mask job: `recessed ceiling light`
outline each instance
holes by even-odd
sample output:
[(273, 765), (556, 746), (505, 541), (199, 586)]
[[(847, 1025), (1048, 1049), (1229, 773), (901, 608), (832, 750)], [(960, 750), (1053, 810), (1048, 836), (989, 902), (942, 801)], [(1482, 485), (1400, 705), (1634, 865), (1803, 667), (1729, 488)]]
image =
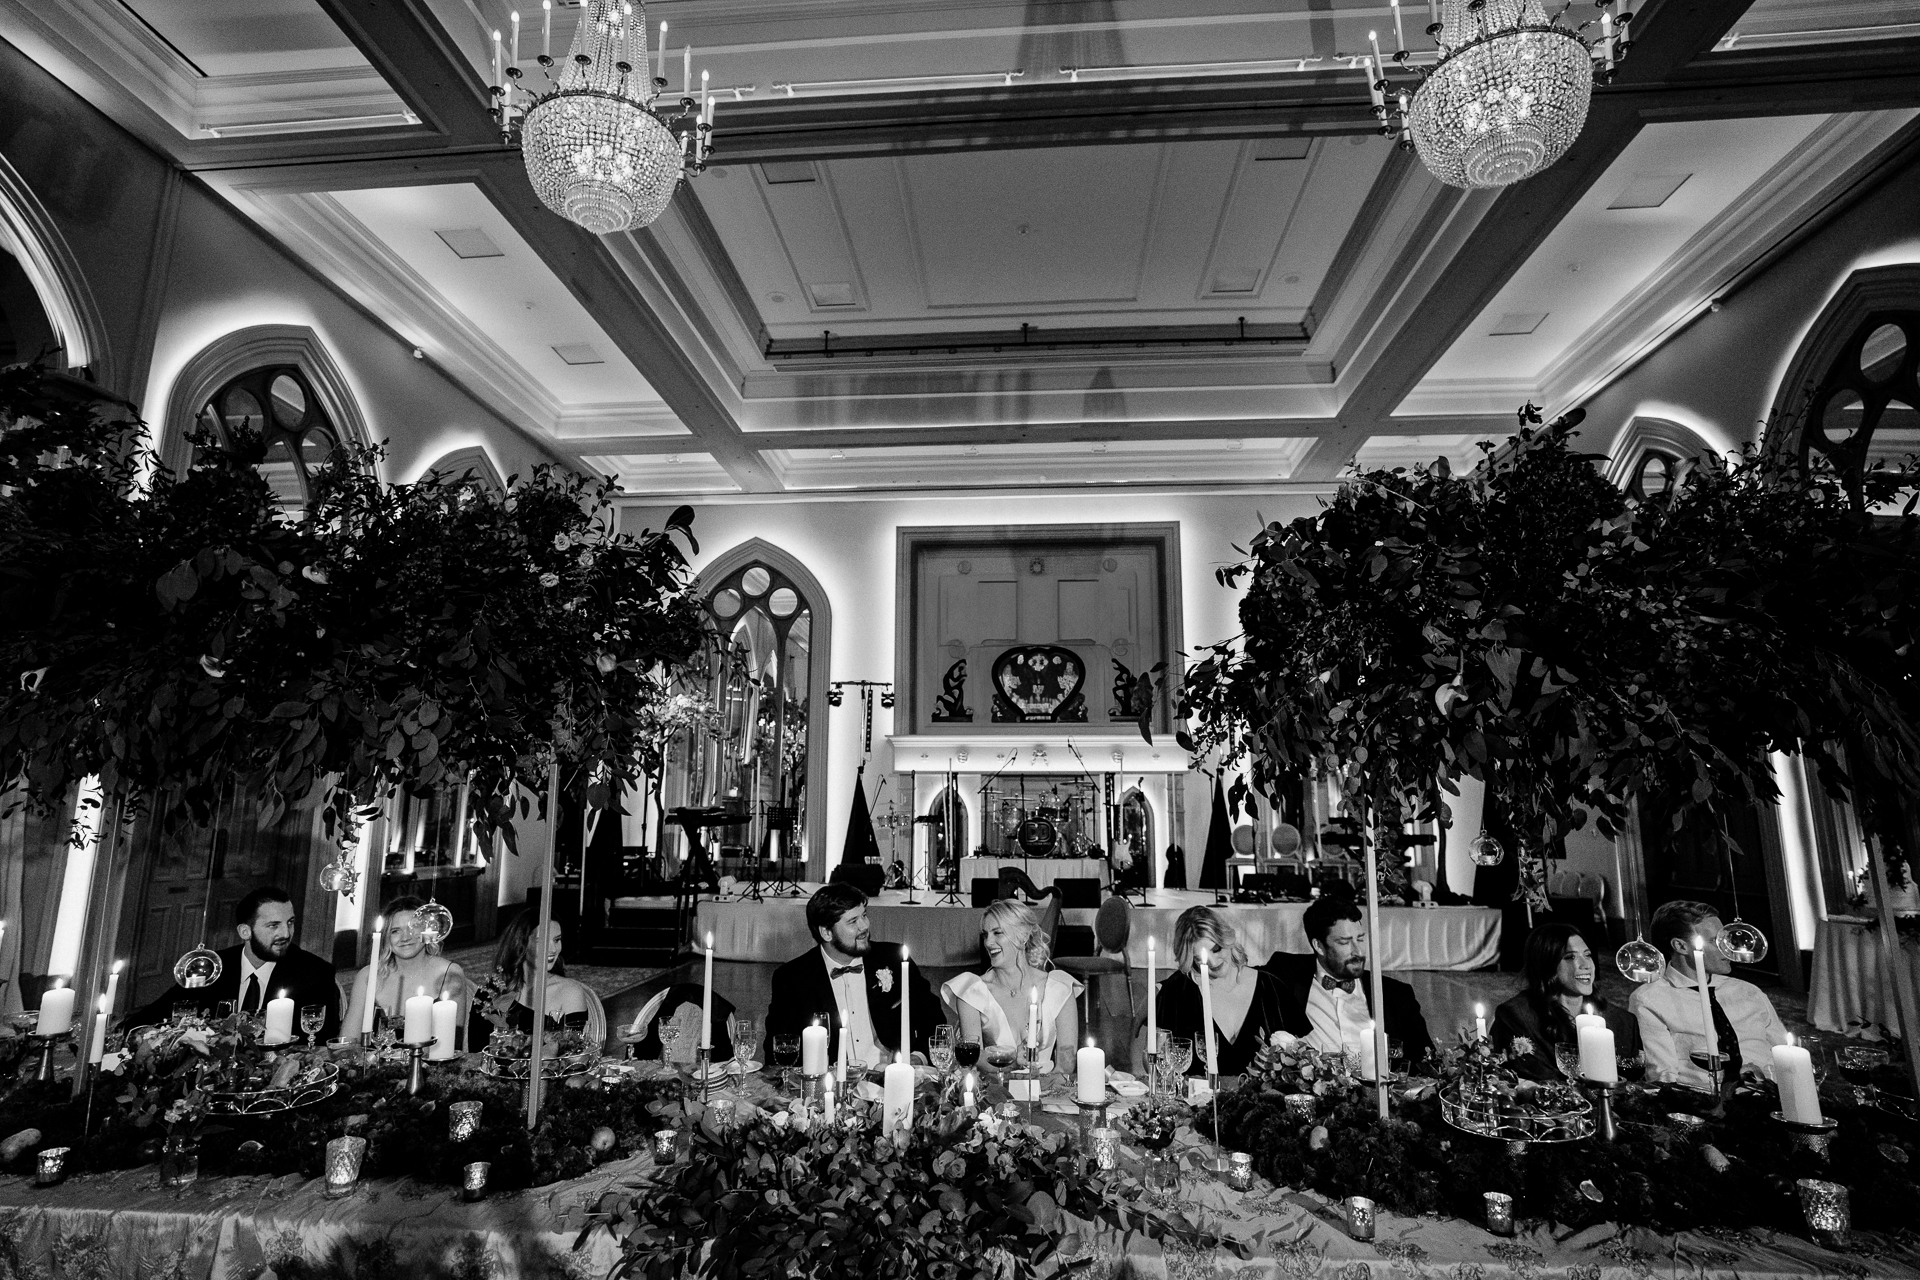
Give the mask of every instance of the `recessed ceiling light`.
[(764, 162), (759, 166), (764, 181), (770, 185), (781, 185), (813, 183), (818, 180), (814, 165), (806, 161), (787, 161), (783, 162)]
[(1302, 278), (1298, 273), (1291, 273), (1283, 276), (1283, 283), (1290, 285), (1300, 284)]
[(1310, 150), (1312, 139), (1301, 137), (1287, 137), (1263, 140), (1255, 143), (1252, 155), (1253, 161), (1272, 161), (1305, 159)]
[(1094, 442), (1091, 447), (1091, 451), (1096, 454), (1104, 454), (1107, 450), (1107, 444), (1104, 442)]
[(789, 301), (789, 296), (786, 292), (776, 291), (768, 294), (766, 299), (770, 302), (776, 304), (784, 304)]

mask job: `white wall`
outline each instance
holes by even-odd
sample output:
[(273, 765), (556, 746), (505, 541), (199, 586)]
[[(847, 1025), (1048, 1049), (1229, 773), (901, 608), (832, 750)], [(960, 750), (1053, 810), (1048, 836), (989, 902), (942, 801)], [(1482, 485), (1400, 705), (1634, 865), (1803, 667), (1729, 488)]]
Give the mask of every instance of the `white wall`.
[[(832, 650), (828, 660), (831, 679), (893, 680), (896, 603), (896, 533), (901, 526), (952, 526), (1178, 522), (1184, 634), (1175, 643), (1191, 655), (1198, 647), (1238, 635), (1237, 593), (1217, 583), (1215, 569), (1245, 558), (1239, 551), (1266, 520), (1288, 520), (1317, 511), (1317, 498), (1302, 493), (1211, 495), (1128, 491), (1080, 494), (940, 495), (825, 501), (776, 495), (763, 500), (694, 501), (694, 533), (701, 547), (696, 570), (730, 548), (758, 536), (796, 556), (821, 581), (832, 616)], [(829, 775), (826, 818), (828, 864), (837, 861), (844, 840), (849, 797), (861, 756), (860, 710), (851, 697), (843, 707), (829, 712)], [(1158, 834), (1162, 849), (1170, 839), (1185, 845), (1190, 878), (1197, 874), (1211, 792), (1200, 778), (1188, 785), (1184, 830)], [(658, 528), (676, 502), (633, 504), (623, 511), (624, 529)], [(875, 706), (875, 755), (884, 759), (881, 742), (892, 730), (892, 713)], [(869, 768), (869, 791), (878, 782)]]

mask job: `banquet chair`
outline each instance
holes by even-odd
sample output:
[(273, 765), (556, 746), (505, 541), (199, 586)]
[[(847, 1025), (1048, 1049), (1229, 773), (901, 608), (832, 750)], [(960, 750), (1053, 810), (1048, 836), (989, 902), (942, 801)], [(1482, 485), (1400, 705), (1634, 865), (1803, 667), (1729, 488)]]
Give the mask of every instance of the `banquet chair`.
[(1065, 956), (1054, 959), (1054, 967), (1074, 977), (1091, 989), (1096, 979), (1120, 975), (1126, 985), (1129, 1012), (1132, 1008), (1131, 968), (1126, 957), (1126, 948), (1131, 934), (1131, 903), (1123, 896), (1116, 895), (1108, 898), (1098, 909), (1094, 928), (1097, 954), (1092, 956)]
[[(639, 1038), (631, 1041), (636, 1059), (659, 1058), (663, 1049), (658, 1027), (663, 1016), (680, 1028), (673, 1046), (672, 1061), (691, 1066), (696, 1060), (699, 1036), (702, 987), (698, 982), (673, 983), (658, 992), (645, 1004), (633, 1022), (622, 1029), (624, 1039), (630, 1037), (638, 1030)], [(735, 1055), (735, 1007), (716, 991), (712, 998), (715, 1017), (713, 1059), (717, 1062), (731, 1061)], [(750, 1052), (758, 1046), (741, 1046)]]

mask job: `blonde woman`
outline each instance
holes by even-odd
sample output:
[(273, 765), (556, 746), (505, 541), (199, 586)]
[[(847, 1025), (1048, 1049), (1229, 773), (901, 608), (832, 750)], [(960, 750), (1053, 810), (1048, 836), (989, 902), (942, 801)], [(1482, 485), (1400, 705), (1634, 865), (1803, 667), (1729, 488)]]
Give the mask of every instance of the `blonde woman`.
[[(380, 1013), (390, 1022), (398, 1017), (408, 997), (424, 993), (437, 999), (444, 993), (461, 1004), (456, 1026), (465, 1026), (470, 988), (461, 966), (443, 957), (439, 942), (429, 943), (421, 930), (419, 913), (425, 902), (415, 896), (408, 895), (389, 901), (382, 913), (387, 925), (374, 998)], [(358, 970), (343, 1025), (352, 1035), (362, 1027), (368, 986), (366, 969)]]
[(944, 984), (940, 992), (947, 1008), (957, 1016), (961, 1040), (977, 1042), (985, 1049), (1013, 1049), (1025, 1043), (1031, 1002), (1038, 997), (1037, 1033), (1039, 1062), (1051, 1061), (1056, 1072), (1073, 1071), (1078, 1038), (1076, 999), (1083, 984), (1049, 967), (1051, 943), (1031, 905), (1005, 898), (987, 906), (982, 921), (982, 949), (985, 965), (982, 973), (964, 972)]
[[(1250, 964), (1248, 954), (1224, 914), (1204, 905), (1183, 911), (1174, 928), (1175, 971), (1160, 985), (1156, 1006), (1158, 1029), (1173, 1036), (1192, 1038), (1193, 1058), (1187, 1074), (1201, 1077), (1207, 1073), (1199, 966), (1205, 953), (1214, 1018), (1214, 1033), (1221, 1076), (1243, 1075), (1263, 1051), (1271, 1032), (1285, 1029), (1287, 994), (1278, 979)], [(1135, 1061), (1144, 1061), (1144, 1028), (1136, 1049)]]

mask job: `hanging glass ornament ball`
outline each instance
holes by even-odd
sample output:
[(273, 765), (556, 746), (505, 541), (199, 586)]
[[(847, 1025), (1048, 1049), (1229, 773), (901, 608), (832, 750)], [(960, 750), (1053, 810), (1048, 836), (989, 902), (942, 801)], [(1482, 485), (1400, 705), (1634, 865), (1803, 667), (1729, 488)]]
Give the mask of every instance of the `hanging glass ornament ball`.
[(1469, 857), (1476, 866), (1496, 866), (1505, 860), (1505, 850), (1498, 840), (1482, 829), (1469, 846)]
[(1724, 926), (1716, 942), (1716, 946), (1727, 959), (1735, 963), (1752, 964), (1765, 958), (1769, 950), (1768, 940), (1759, 928), (1736, 917)]
[(223, 962), (217, 953), (200, 944), (179, 957), (172, 970), (177, 984), (184, 989), (194, 989), (208, 986), (217, 980), (223, 972)]
[(417, 910), (418, 926), (422, 937), (429, 946), (439, 945), (450, 935), (454, 927), (454, 919), (448, 908), (431, 899)]
[(1636, 983), (1650, 983), (1661, 977), (1665, 969), (1665, 961), (1659, 950), (1637, 934), (1635, 939), (1623, 945), (1616, 953), (1616, 963), (1621, 975)]

